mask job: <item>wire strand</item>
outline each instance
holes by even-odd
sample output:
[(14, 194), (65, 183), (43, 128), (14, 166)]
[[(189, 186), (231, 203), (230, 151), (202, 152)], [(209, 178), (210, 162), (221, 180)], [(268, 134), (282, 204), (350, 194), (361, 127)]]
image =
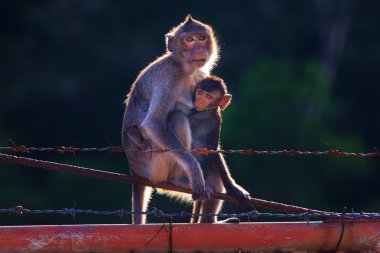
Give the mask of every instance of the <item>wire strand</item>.
[(80, 152), (102, 152), (115, 153), (134, 152), (157, 153), (173, 152), (188, 153), (207, 155), (220, 153), (225, 155), (228, 154), (238, 154), (250, 156), (316, 156), (339, 157), (380, 157), (380, 153), (375, 148), (375, 152), (363, 153), (365, 152), (344, 152), (340, 150), (314, 151), (304, 151), (291, 149), (291, 150), (283, 149), (285, 150), (266, 150), (244, 149), (240, 149), (236, 150), (232, 149), (227, 150), (213, 150), (205, 148), (186, 149), (178, 150), (156, 149), (125, 149), (121, 146), (95, 147), (83, 147), (65, 146), (43, 147), (28, 147), (24, 145), (16, 145), (12, 140), (11, 142), (12, 146), (4, 146), (0, 147), (0, 151), (5, 152), (30, 153), (35, 152), (55, 152), (60, 154), (64, 154), (68, 153), (73, 154)]

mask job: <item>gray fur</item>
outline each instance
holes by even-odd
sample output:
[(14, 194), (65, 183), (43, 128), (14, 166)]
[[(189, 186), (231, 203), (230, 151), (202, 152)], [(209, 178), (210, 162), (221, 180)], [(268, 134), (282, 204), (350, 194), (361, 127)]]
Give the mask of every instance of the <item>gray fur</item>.
[[(193, 107), (192, 95), (197, 82), (209, 75), (211, 68), (215, 65), (218, 49), (214, 47), (209, 53), (206, 64), (200, 68), (196, 68), (186, 56), (186, 52), (168, 52), (151, 63), (139, 74), (130, 91), (126, 101), (126, 109), (124, 114), (122, 134), (122, 144), (125, 149), (135, 149), (135, 145), (128, 134), (127, 129), (132, 126), (138, 126), (147, 144), (154, 148), (160, 148), (172, 150), (183, 149), (190, 146), (191, 140), (190, 126), (187, 115)], [(205, 182), (201, 168), (195, 157), (189, 153), (168, 152), (163, 154), (153, 153), (145, 153), (137, 151), (127, 151), (126, 154), (132, 174), (147, 178), (153, 183), (165, 181), (192, 186), (194, 198), (204, 195), (205, 190)], [(132, 211), (146, 211), (150, 196), (150, 188), (141, 186), (133, 186)], [(132, 223), (145, 223), (145, 215), (135, 215)], [(176, 31), (181, 32), (181, 23)], [(216, 44), (212, 37), (212, 45)]]

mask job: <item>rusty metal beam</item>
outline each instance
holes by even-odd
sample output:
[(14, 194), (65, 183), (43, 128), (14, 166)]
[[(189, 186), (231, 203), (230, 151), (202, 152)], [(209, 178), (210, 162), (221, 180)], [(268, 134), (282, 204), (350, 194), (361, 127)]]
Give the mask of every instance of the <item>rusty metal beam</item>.
[(132, 252), (168, 252), (171, 232), (172, 248), (174, 252), (222, 252), (271, 251), (279, 250), (286, 251), (380, 251), (380, 222), (355, 221), (357, 222), (308, 222), (264, 223), (216, 224), (172, 224), (172, 230), (167, 223), (164, 228), (162, 224), (135, 225), (83, 225), (41, 226), (6, 226), (0, 227), (0, 252)]

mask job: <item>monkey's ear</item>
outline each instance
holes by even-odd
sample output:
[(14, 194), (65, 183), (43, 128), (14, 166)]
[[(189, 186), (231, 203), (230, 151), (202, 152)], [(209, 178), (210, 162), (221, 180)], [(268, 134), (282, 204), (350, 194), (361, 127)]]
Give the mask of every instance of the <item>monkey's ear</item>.
[(226, 109), (227, 106), (231, 103), (232, 95), (230, 94), (226, 94), (221, 100), (219, 104), (219, 105), (221, 109), (222, 110)]
[(169, 52), (174, 52), (174, 36), (170, 33), (169, 33), (165, 36), (167, 48)]

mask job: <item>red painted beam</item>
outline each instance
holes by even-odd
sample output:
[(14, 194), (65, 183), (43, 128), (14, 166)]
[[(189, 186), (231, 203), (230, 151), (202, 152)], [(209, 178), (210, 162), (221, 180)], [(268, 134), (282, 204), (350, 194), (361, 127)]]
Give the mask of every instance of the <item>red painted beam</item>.
[[(184, 252), (203, 251), (221, 252), (254, 251), (272, 251), (276, 250), (289, 251), (316, 251), (320, 250), (329, 251), (333, 250), (370, 251), (380, 251), (380, 222), (359, 221), (358, 222), (345, 222), (342, 236), (342, 222), (319, 222), (263, 223), (217, 224), (172, 224), (172, 244), (173, 252), (179, 251)], [(0, 252), (117, 252), (168, 252), (170, 228), (167, 223), (164, 229), (161, 224), (134, 225), (73, 225), (51, 226), (0, 226)]]

